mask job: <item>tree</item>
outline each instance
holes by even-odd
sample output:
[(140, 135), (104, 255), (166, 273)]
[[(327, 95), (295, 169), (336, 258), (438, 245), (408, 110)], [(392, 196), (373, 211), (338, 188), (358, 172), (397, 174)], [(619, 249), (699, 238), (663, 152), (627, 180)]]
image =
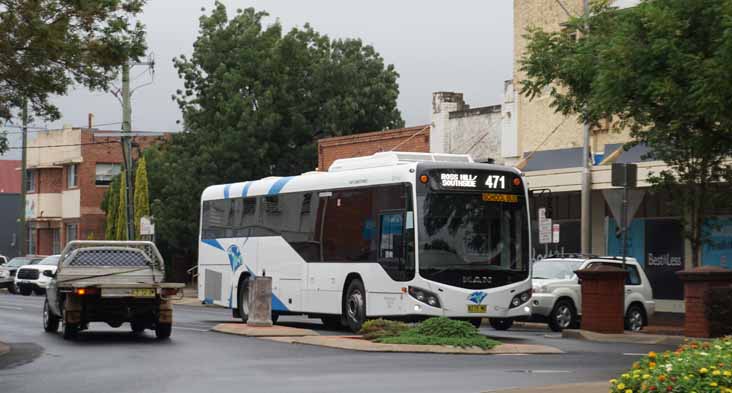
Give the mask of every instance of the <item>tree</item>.
[(150, 208), (148, 186), (148, 180), (145, 157), (143, 156), (138, 160), (135, 178), (134, 195), (134, 210), (135, 238), (140, 240), (140, 221), (142, 217), (150, 215)]
[(104, 196), (101, 207), (106, 214), (105, 231), (105, 239), (110, 240), (116, 240), (116, 229), (117, 219), (120, 197), (119, 195), (120, 191), (120, 177), (116, 176), (112, 181)]
[(126, 195), (124, 191), (122, 191), (126, 189), (126, 180), (125, 171), (122, 171), (119, 177), (120, 178), (119, 185), (120, 183), (119, 189), (117, 192), (119, 199), (117, 206), (118, 210), (116, 215), (115, 234), (115, 240), (128, 240), (127, 231), (127, 207), (125, 195)]
[(729, 206), (729, 180), (732, 176), (729, 160), (732, 155), (732, 90), (732, 57), (732, 2), (716, 0), (644, 0), (637, 7), (621, 10), (612, 8), (607, 1), (595, 2), (588, 17), (572, 17), (561, 32), (548, 32), (532, 28), (527, 34), (528, 44), (521, 68), (527, 77), (522, 82), (521, 93), (533, 98), (549, 87), (553, 108), (566, 115), (577, 114), (582, 120), (595, 124), (603, 120), (609, 121), (614, 130), (629, 130), (634, 144), (643, 143), (650, 149), (652, 158), (666, 162), (669, 169), (654, 174), (649, 178), (656, 190), (667, 193), (682, 215), (684, 235), (692, 244), (692, 265), (698, 266), (702, 247), (708, 240), (705, 221), (713, 207)]
[(317, 161), (317, 140), (321, 138), (404, 126), (395, 102), (398, 96), (397, 73), (392, 65), (387, 65), (377, 52), (357, 39), (333, 40), (316, 32), (308, 25), (283, 33), (280, 23), (263, 24), (267, 14), (253, 9), (239, 10), (230, 20), (223, 4), (217, 3), (212, 12), (200, 18), (200, 31), (191, 56), (181, 56), (173, 60), (185, 87), (173, 94), (182, 111), (186, 132), (175, 135), (170, 143), (159, 149), (148, 149), (150, 190), (159, 238), (175, 252), (192, 254), (196, 248), (200, 194), (207, 185), (302, 173), (315, 168)]
[[(70, 85), (78, 84), (93, 89), (106, 89), (115, 76), (117, 68), (126, 61), (141, 57), (146, 50), (143, 26), (139, 22), (131, 26), (130, 19), (140, 13), (146, 0), (67, 1), (63, 0), (1, 0), (0, 5), (0, 120), (9, 120), (27, 98), (31, 114), (53, 121), (60, 117), (59, 109), (48, 100), (51, 95), (65, 95)], [(5, 149), (5, 136), (0, 136), (0, 155)]]

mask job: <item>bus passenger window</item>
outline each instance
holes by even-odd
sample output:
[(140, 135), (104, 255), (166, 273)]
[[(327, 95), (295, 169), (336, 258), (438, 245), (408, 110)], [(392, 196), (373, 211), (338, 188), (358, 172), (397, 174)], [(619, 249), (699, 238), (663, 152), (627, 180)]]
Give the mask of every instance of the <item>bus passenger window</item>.
[(403, 213), (389, 213), (387, 214), (382, 214), (380, 218), (380, 234), (379, 257), (381, 259), (388, 259), (403, 258), (403, 236), (404, 232), (403, 217)]

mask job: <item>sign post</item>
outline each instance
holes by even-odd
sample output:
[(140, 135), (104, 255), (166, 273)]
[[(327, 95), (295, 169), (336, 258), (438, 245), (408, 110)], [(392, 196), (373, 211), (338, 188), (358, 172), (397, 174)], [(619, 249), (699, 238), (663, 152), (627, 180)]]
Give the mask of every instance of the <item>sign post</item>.
[(627, 242), (628, 220), (628, 189), (636, 187), (637, 177), (637, 164), (616, 163), (612, 165), (611, 180), (613, 186), (623, 187), (622, 212), (622, 221), (621, 225), (622, 231), (622, 260), (623, 270), (626, 270)]
[(538, 211), (539, 235), (539, 243), (545, 245), (545, 255), (548, 256), (548, 246), (552, 241), (552, 221), (550, 218), (546, 218), (546, 208), (539, 208)]

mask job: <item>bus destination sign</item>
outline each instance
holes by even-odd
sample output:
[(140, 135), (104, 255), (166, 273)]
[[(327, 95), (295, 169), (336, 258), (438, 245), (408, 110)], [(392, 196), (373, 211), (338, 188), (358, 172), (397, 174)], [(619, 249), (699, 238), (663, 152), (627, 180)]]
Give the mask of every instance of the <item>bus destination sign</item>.
[(468, 170), (436, 170), (429, 173), (430, 182), (433, 189), (472, 191), (489, 191), (515, 193), (522, 191), (520, 178), (512, 173), (500, 172), (492, 172)]

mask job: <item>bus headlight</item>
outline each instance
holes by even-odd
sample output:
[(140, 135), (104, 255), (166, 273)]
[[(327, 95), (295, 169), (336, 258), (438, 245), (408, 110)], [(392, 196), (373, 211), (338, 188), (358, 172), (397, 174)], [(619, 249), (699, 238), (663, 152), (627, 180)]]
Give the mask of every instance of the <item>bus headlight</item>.
[(416, 287), (408, 286), (408, 293), (415, 299), (421, 302), (429, 305), (433, 307), (440, 308), (440, 304), (438, 296), (433, 292)]
[(512, 298), (509, 308), (515, 308), (529, 301), (531, 297), (532, 293), (532, 290), (528, 290), (518, 294)]

